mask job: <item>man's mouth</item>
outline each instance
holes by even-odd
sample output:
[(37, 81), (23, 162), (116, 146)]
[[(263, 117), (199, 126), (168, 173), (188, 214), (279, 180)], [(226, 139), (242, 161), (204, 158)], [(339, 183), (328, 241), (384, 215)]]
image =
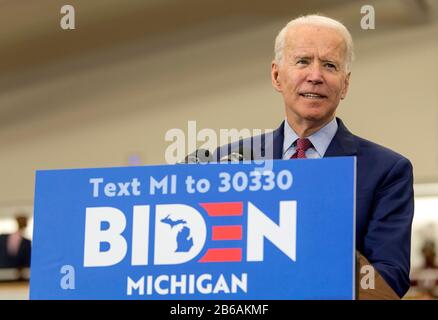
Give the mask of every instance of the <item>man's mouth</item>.
[(310, 93), (304, 92), (306, 93), (300, 93), (299, 95), (309, 99), (324, 99), (328, 97), (326, 96), (321, 94), (315, 93)]

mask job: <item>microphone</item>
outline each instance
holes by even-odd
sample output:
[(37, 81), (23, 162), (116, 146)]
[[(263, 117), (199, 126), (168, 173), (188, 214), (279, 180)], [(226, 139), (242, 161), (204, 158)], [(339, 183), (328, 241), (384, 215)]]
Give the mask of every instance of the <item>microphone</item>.
[(220, 159), (220, 162), (238, 162), (248, 160), (253, 160), (252, 151), (251, 149), (246, 149), (242, 146), (240, 146), (238, 152), (232, 152), (228, 154)]
[(205, 149), (197, 149), (196, 151), (187, 155), (182, 163), (191, 164), (208, 163), (212, 161), (212, 155), (209, 150)]

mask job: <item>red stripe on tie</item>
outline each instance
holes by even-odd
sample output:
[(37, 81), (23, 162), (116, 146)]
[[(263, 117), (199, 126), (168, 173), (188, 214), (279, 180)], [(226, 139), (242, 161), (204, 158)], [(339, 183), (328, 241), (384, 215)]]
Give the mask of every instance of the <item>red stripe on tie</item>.
[(243, 211), (243, 202), (225, 202), (223, 203), (200, 203), (200, 206), (204, 208), (207, 212), (209, 216), (241, 216)]
[(241, 240), (242, 238), (242, 226), (240, 225), (234, 225), (230, 226), (213, 226), (212, 231), (212, 240)]
[(240, 248), (221, 248), (219, 249), (208, 249), (206, 253), (199, 261), (200, 262), (241, 262), (242, 260), (242, 249)]

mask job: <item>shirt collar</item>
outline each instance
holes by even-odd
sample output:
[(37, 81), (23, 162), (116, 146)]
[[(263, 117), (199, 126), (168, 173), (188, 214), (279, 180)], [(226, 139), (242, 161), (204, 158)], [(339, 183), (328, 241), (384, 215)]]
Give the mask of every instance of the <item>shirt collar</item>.
[[(330, 122), (316, 132), (311, 135), (307, 137), (311, 142), (315, 150), (316, 150), (320, 157), (323, 157), (326, 151), (338, 128), (338, 126), (335, 116)], [(291, 127), (290, 127), (286, 118), (284, 128), (283, 156), (287, 150), (292, 147), (292, 145), (299, 137)]]

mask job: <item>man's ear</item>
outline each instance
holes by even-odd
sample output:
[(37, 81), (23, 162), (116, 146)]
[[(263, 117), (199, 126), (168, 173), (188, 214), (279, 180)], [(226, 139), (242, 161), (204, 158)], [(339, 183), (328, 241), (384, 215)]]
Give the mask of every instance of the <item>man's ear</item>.
[(349, 84), (351, 72), (349, 72), (346, 77), (344, 81), (344, 87), (341, 93), (341, 99), (345, 99), (345, 98), (347, 95), (349, 87)]
[(274, 60), (271, 65), (271, 81), (273, 86), (277, 91), (281, 92), (282, 90), (282, 89), (279, 77), (279, 67), (276, 61)]

